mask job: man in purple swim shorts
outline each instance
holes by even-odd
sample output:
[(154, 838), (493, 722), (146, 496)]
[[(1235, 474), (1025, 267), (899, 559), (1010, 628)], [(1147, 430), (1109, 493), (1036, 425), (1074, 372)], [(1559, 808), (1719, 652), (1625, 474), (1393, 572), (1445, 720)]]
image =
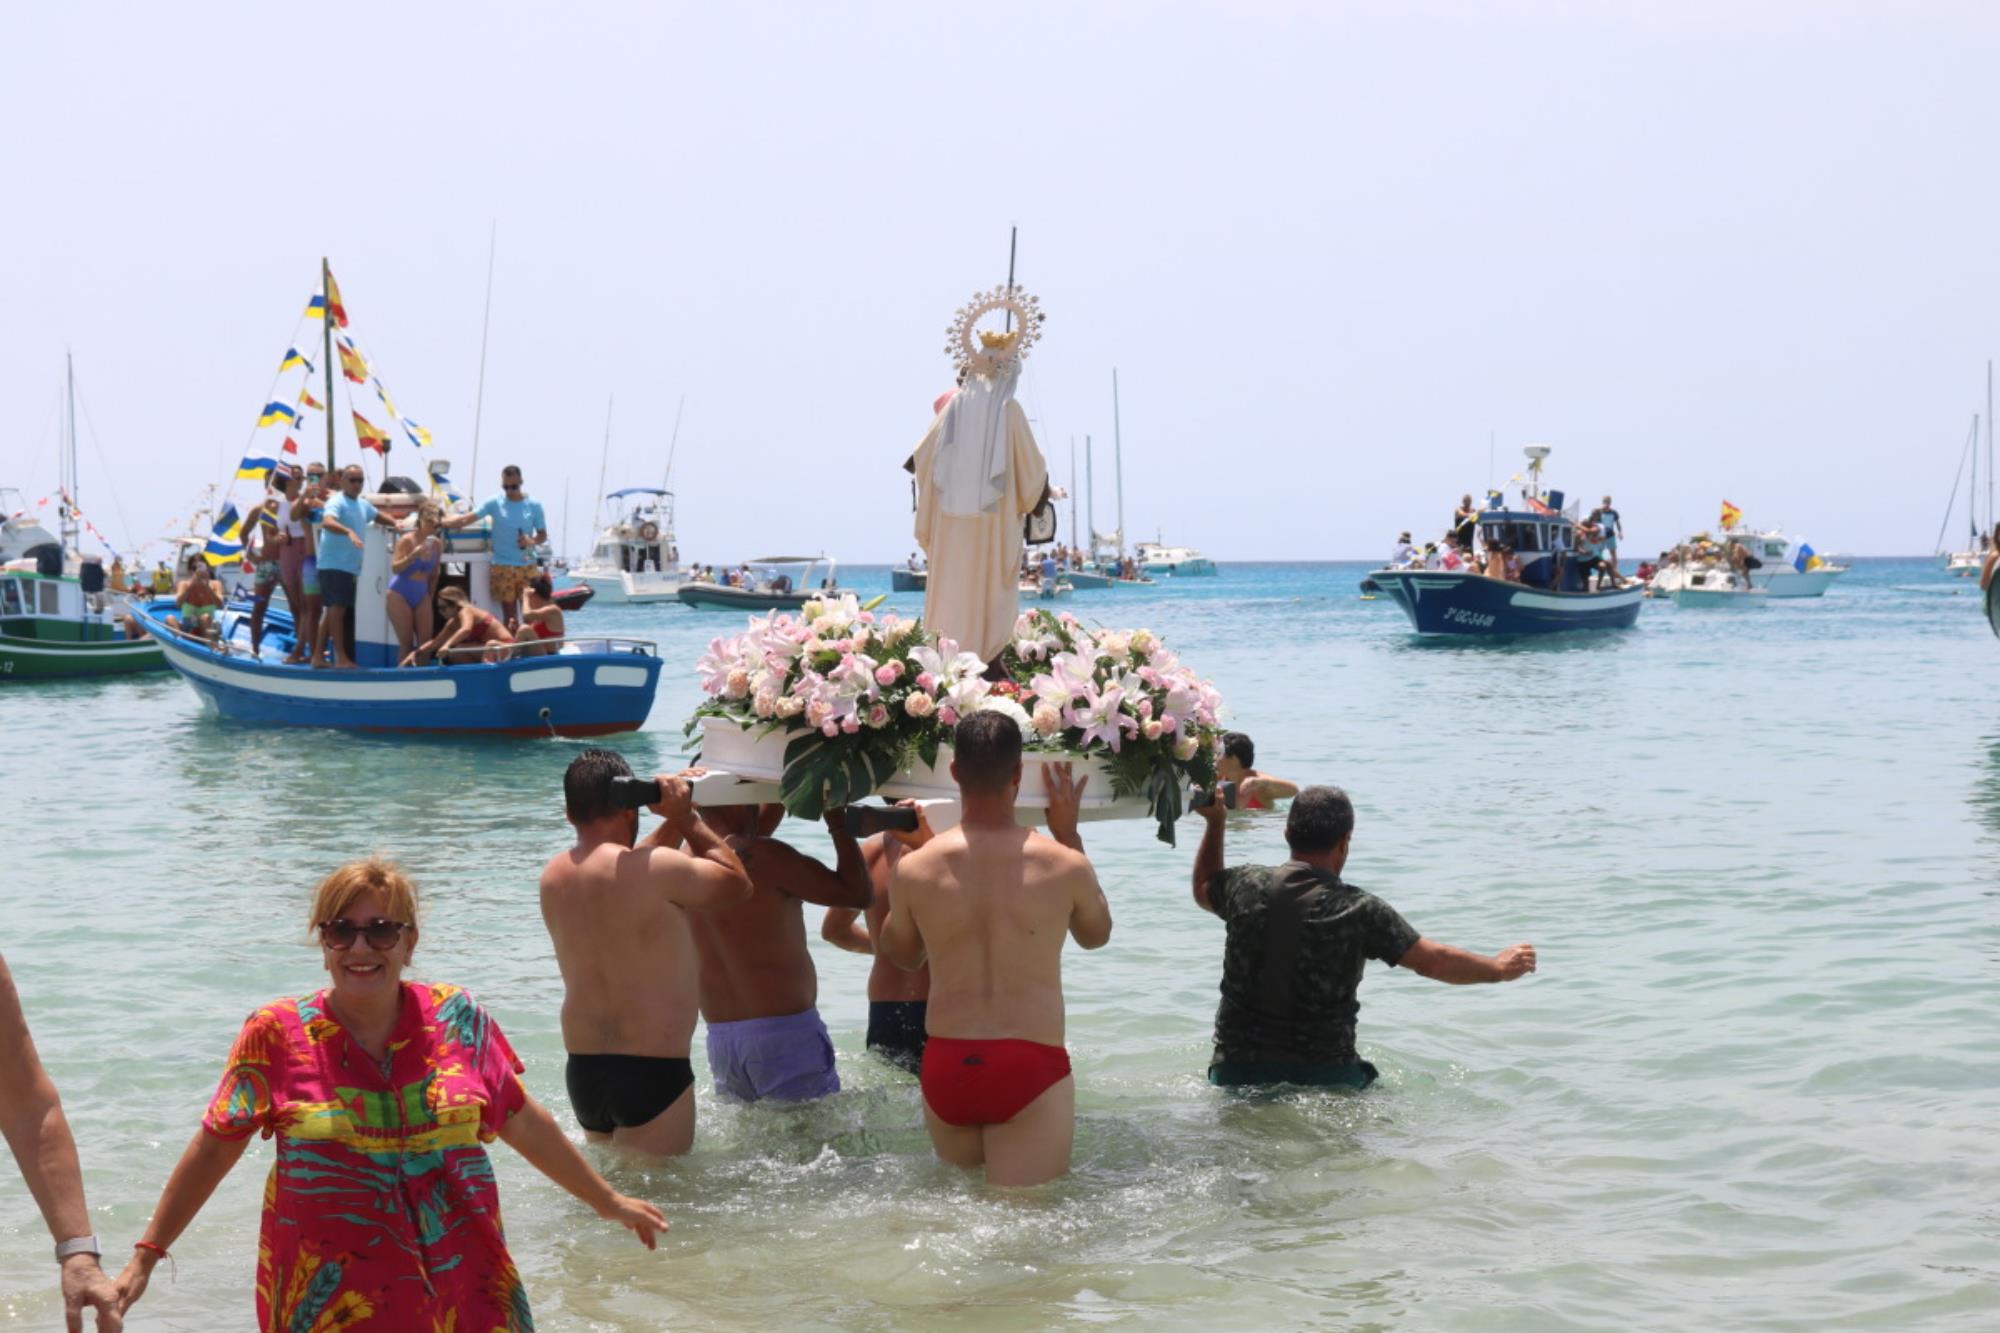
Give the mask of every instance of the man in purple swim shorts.
[(859, 845), (847, 830), (843, 810), (828, 811), (825, 819), (836, 850), (837, 869), (831, 869), (771, 836), (785, 814), (781, 805), (712, 807), (700, 812), (742, 862), (754, 886), (750, 899), (730, 907), (687, 912), (699, 958), (701, 1014), (707, 1026), (707, 1054), (716, 1091), (743, 1101), (814, 1099), (840, 1090), (833, 1048), (816, 1006), (818, 977), (807, 946), (802, 904), (860, 909), (872, 900), (873, 890)]

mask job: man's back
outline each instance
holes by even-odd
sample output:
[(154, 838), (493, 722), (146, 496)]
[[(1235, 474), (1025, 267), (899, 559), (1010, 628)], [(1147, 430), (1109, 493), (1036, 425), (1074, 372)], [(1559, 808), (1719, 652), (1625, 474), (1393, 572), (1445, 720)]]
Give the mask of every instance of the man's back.
[(694, 944), (685, 912), (661, 882), (674, 874), (671, 858), (690, 859), (672, 849), (604, 843), (586, 851), (575, 847), (550, 859), (541, 877), (541, 905), (565, 985), (561, 1028), (569, 1052), (686, 1058), (699, 1006)]
[(968, 829), (961, 825), (901, 859), (892, 898), (907, 905), (929, 955), (931, 974), (927, 1029), (934, 1035), (962, 1037), (1014, 1037), (1059, 1046), (1065, 1035), (1060, 954), (1081, 897), (1101, 898), (1086, 857), (1026, 828)]
[(689, 923), (699, 961), (699, 989), (703, 1018), (712, 1023), (798, 1013), (817, 1004), (817, 974), (806, 943), (801, 902), (755, 863), (755, 852), (741, 840), (729, 840), (750, 871), (754, 890), (747, 901), (728, 907), (690, 914)]

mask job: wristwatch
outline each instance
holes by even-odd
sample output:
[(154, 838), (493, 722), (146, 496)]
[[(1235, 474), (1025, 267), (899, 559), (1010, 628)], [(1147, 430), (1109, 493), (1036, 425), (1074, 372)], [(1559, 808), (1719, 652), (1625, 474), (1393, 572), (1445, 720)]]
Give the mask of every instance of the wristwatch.
[(93, 1234), (58, 1242), (54, 1247), (56, 1261), (60, 1263), (77, 1254), (89, 1254), (95, 1257), (101, 1257), (101, 1249), (98, 1239)]

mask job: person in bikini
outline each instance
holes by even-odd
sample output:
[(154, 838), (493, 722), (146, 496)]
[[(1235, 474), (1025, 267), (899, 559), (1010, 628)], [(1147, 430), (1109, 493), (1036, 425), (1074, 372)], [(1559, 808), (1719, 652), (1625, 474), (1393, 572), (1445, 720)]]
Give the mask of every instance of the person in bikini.
[(927, 844), (934, 837), (919, 803), (905, 800), (897, 805), (916, 811), (917, 828), (910, 831), (887, 831), (861, 844), (874, 896), (865, 909), (829, 907), (822, 924), (821, 938), (843, 950), (874, 957), (867, 985), (869, 1014), (865, 1045), (869, 1051), (912, 1074), (919, 1073), (926, 1041), (925, 1025), (930, 978), (927, 966), (909, 972), (893, 963), (875, 947), (889, 912), (889, 889), (895, 870), (905, 855)]
[(1278, 801), (1295, 797), (1300, 789), (1297, 784), (1259, 771), (1255, 767), (1255, 743), (1245, 733), (1232, 731), (1224, 734), (1216, 764), (1218, 780), (1236, 784), (1236, 808), (1251, 810), (1272, 810)]
[(1067, 1051), (1060, 957), (1066, 935), (1084, 949), (1099, 949), (1111, 938), (1112, 916), (1076, 830), (1083, 782), (1073, 781), (1069, 763), (1042, 765), (1051, 838), (1016, 823), (1015, 804), (1023, 771), (1019, 725), (1000, 712), (980, 711), (965, 716), (954, 729), (951, 773), (960, 790), (961, 823), (901, 858), (891, 879), (889, 914), (877, 939), (877, 949), (906, 970), (930, 964), (931, 982), (921, 1080), (927, 1126), (939, 1159), (964, 1168), (984, 1166), (989, 1185), (1022, 1186), (1044, 1183), (1068, 1171), (1074, 1135), (1074, 1085)]
[(281, 572), (281, 555), (284, 539), (276, 516), (280, 502), (274, 494), (266, 497), (243, 523), (243, 539), (246, 557), (254, 564), (252, 608), (250, 630), (253, 657), (261, 653), (266, 615), (271, 597), (279, 584)]
[(219, 634), (217, 617), (222, 605), (222, 598), (205, 557), (198, 553), (187, 562), (187, 578), (174, 589), (173, 595), (178, 613), (168, 618), (184, 637), (215, 642)]
[(521, 603), (520, 632), (517, 636), (516, 657), (553, 654), (556, 650), (556, 643), (565, 637), (566, 629), (563, 610), (553, 599), (552, 580), (546, 571), (537, 571), (528, 584)]
[(661, 800), (648, 807), (662, 821), (646, 839), (638, 839), (639, 813), (613, 800), (613, 778), (633, 776), (625, 759), (614, 751), (589, 748), (572, 760), (564, 777), (565, 815), (576, 831), (576, 845), (550, 859), (540, 877), (540, 904), (566, 990), (560, 1020), (568, 1059), (565, 1082), (579, 1122), (589, 1139), (656, 1155), (684, 1154), (692, 1143), (696, 1116), (690, 1050), (699, 1005), (698, 966), (688, 909), (718, 907), (746, 899), (753, 890), (741, 861), (693, 811), (689, 781), (699, 770), (658, 778)]
[(840, 1091), (832, 1044), (817, 1009), (817, 974), (807, 944), (802, 904), (863, 909), (874, 894), (859, 845), (847, 829), (844, 808), (829, 809), (824, 817), (837, 856), (834, 870), (771, 836), (785, 814), (776, 804), (704, 807), (702, 817), (740, 858), (755, 889), (749, 900), (689, 914), (700, 967), (700, 1010), (705, 1023), (708, 1060), (717, 1091), (743, 1101), (814, 1099)]
[(280, 512), (284, 542), (280, 556), (280, 577), (294, 621), (294, 647), (283, 663), (290, 665), (305, 664), (309, 646), (316, 642), (321, 605), (317, 566), (318, 508), (324, 499), (325, 472), (322, 464), (309, 464), (302, 478), (295, 470), (287, 476)]
[(402, 666), (422, 665), (432, 659), (447, 664), (479, 661), (498, 662), (507, 658), (514, 637), (493, 614), (473, 605), (461, 588), (447, 587), (438, 592), (436, 600), (446, 619), (436, 635), (413, 650), (401, 662)]
[(416, 506), (414, 529), (399, 536), (391, 555), (392, 576), (386, 595), (388, 617), (398, 638), (398, 663), (407, 660), (417, 643), (430, 641), (434, 635), (433, 593), (442, 558), (442, 540), (439, 529), (443, 511), (435, 501), (423, 500)]

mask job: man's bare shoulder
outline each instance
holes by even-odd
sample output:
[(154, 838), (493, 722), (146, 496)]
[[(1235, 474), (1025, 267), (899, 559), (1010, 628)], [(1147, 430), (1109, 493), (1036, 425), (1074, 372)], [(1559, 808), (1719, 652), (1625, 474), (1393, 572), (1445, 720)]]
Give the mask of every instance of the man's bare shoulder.
[(1092, 870), (1091, 862), (1084, 853), (1070, 847), (1039, 831), (1035, 831), (1028, 840), (1026, 851), (1037, 869), (1053, 874), (1068, 874)]
[(955, 827), (937, 835), (921, 847), (904, 853), (897, 862), (894, 873), (897, 882), (926, 883), (933, 882), (950, 874), (950, 861), (954, 856), (963, 855), (967, 847), (967, 841), (962, 829)]

